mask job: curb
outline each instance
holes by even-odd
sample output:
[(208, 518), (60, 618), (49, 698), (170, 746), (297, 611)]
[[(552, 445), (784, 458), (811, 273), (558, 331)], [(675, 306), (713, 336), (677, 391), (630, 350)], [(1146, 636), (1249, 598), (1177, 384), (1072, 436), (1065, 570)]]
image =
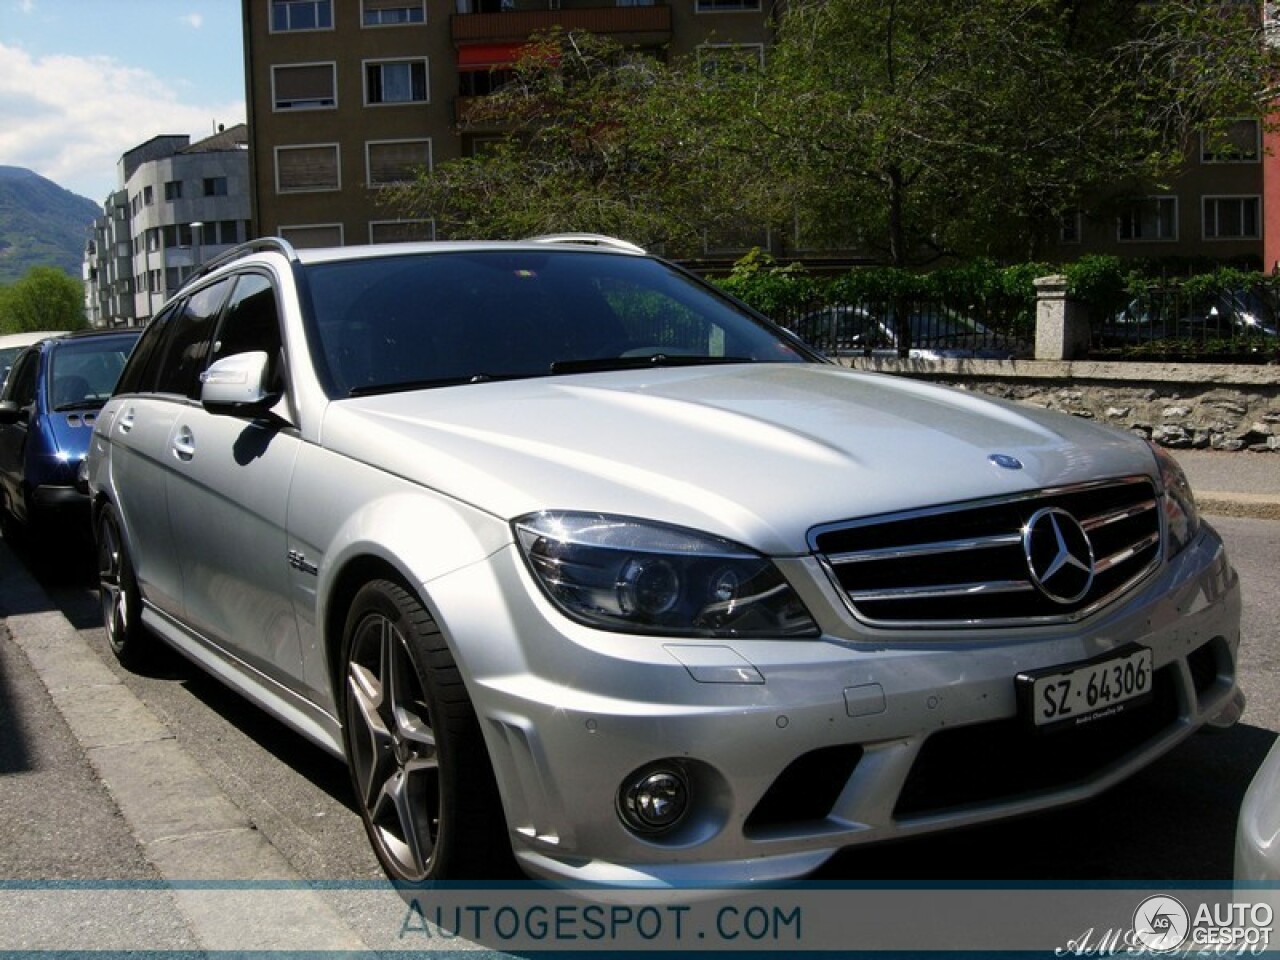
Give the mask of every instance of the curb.
[[(367, 951), (366, 945), (319, 894), (311, 890), (290, 864), (179, 743), (152, 711), (112, 672), (60, 612), (7, 546), (0, 542), (0, 574), (12, 611), (5, 619), (9, 635), (22, 650), (148, 859), (171, 888), (171, 897), (203, 949), (219, 951)], [(242, 887), (230, 908), (226, 896), (209, 898), (200, 883), (236, 882)], [(289, 897), (264, 897), (249, 887), (255, 882), (283, 883), (292, 888)]]
[(1212, 491), (1195, 491), (1195, 499), (1201, 513), (1212, 515), (1242, 518), (1272, 520), (1280, 520), (1280, 498), (1264, 494), (1228, 493)]

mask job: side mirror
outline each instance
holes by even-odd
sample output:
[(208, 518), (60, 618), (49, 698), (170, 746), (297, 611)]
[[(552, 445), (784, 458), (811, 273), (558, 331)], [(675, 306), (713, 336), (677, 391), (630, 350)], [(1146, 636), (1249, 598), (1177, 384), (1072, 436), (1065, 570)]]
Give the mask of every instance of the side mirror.
[(214, 362), (201, 376), (201, 403), (210, 413), (233, 415), (259, 415), (267, 413), (279, 399), (280, 395), (269, 390), (269, 357), (265, 351), (253, 351), (226, 357)]
[(5, 401), (0, 401), (0, 425), (12, 425), (18, 422), (22, 417), (23, 408), (16, 401), (9, 400)]

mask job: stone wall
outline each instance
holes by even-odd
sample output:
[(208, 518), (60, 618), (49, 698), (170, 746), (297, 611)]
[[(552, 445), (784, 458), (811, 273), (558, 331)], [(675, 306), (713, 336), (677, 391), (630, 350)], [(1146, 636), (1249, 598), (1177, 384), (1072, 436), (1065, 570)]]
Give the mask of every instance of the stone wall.
[(845, 358), (844, 365), (955, 386), (996, 397), (1060, 411), (1140, 432), (1164, 447), (1280, 453), (1280, 367), (1142, 363), (1101, 363), (1078, 361), (940, 361)]

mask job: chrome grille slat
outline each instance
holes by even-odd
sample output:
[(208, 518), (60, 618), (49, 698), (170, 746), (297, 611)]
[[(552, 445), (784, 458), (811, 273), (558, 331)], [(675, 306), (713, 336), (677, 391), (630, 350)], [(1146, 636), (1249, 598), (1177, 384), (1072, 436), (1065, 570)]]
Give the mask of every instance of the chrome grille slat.
[(1126, 509), (1113, 511), (1106, 514), (1081, 520), (1082, 526), (1088, 531), (1138, 516), (1149, 510), (1155, 510), (1157, 506), (1156, 501), (1153, 499)]
[(1153, 533), (1134, 544), (1126, 548), (1101, 559), (1096, 559), (1094, 565), (1095, 573), (1105, 572), (1122, 563), (1127, 561), (1144, 549), (1158, 543), (1159, 538), (1158, 533)]
[(964, 596), (971, 596), (979, 594), (1012, 593), (1033, 590), (1033, 585), (1028, 581), (992, 581), (957, 585), (943, 588), (937, 587), (904, 587), (893, 590), (877, 591), (849, 591), (848, 596), (855, 601), (914, 599), (923, 599)]
[[(810, 544), (854, 616), (869, 626), (935, 628), (999, 627), (1067, 622), (1088, 616), (1134, 588), (1158, 566), (1162, 553), (1162, 513), (1152, 479), (1136, 476), (955, 504), (934, 505), (918, 510), (827, 525), (810, 532)], [(1044, 547), (1053, 545), (1028, 532), (1033, 517), (1054, 515), (1089, 539), (1093, 559), (1091, 580), (1068, 593), (1048, 589), (1032, 572), (1024, 537)]]
[(845, 564), (887, 559), (902, 559), (946, 553), (957, 553), (991, 548), (1020, 543), (1021, 534), (1008, 535), (973, 539), (926, 543), (904, 547), (873, 550), (856, 553), (833, 555), (826, 559), (836, 567)]

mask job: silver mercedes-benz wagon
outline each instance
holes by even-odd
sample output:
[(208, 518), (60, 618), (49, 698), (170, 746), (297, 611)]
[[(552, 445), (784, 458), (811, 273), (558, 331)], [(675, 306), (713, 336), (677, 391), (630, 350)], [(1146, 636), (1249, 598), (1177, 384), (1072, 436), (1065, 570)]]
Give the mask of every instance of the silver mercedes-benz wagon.
[(1136, 435), (967, 393), (843, 369), (685, 271), (619, 241), (573, 235), (515, 243), (441, 243), (296, 251), (281, 240), (254, 241), (210, 263), (153, 319), (96, 423), (88, 462), (107, 636), (125, 665), (142, 664), (159, 638), (349, 764), (357, 805), (382, 866), (396, 880), (492, 877), (514, 862), (532, 876), (587, 884), (713, 886), (803, 877), (841, 848), (1016, 815), (1094, 796), (1159, 757), (1200, 726), (1233, 724), (1244, 703), (1234, 678), (1241, 608), (1237, 577), (1174, 461)]

